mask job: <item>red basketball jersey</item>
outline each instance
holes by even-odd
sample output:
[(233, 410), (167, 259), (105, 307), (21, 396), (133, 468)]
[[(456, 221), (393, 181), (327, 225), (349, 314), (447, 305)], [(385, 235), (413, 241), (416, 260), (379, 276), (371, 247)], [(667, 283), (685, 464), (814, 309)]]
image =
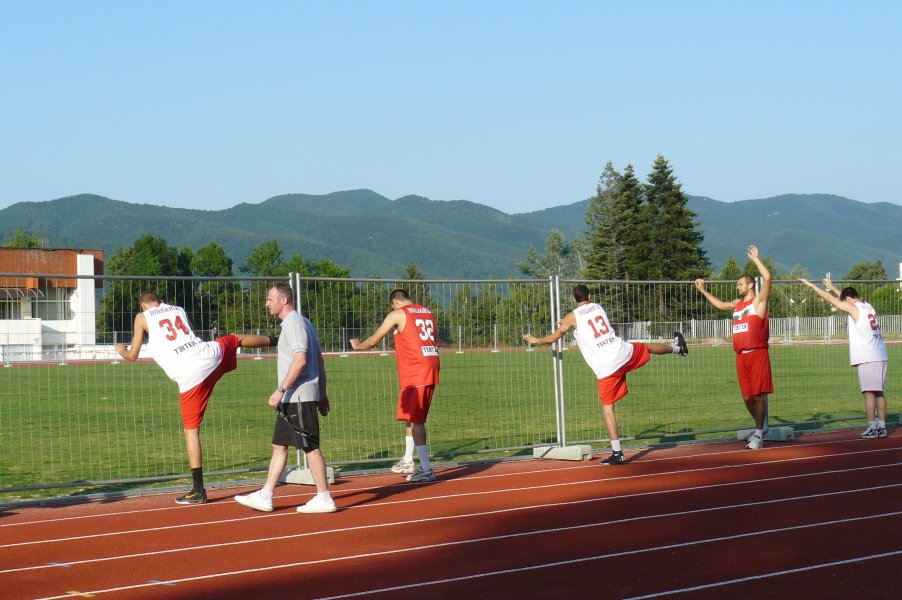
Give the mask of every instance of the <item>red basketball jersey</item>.
[(769, 332), (768, 314), (758, 315), (754, 304), (755, 297), (747, 301), (741, 299), (733, 310), (732, 330), (733, 334), (733, 350), (738, 353), (747, 350), (768, 348)]
[(436, 320), (431, 310), (419, 305), (413, 304), (402, 307), (407, 319), (403, 331), (394, 333), (398, 375), (400, 388), (439, 384), (439, 357), (435, 342)]

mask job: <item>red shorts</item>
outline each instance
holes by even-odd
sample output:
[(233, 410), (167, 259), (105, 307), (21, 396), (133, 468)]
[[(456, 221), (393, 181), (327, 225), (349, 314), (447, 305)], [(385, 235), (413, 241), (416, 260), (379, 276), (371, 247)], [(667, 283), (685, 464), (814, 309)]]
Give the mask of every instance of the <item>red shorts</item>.
[(210, 373), (204, 381), (187, 391), (180, 394), (180, 404), (181, 416), (186, 430), (198, 429), (201, 423), (210, 397), (216, 384), (223, 375), (237, 368), (237, 360), (236, 356), (240, 341), (236, 335), (230, 334), (215, 340), (222, 347), (222, 359), (214, 371)]
[(626, 374), (631, 371), (638, 369), (650, 360), (650, 354), (646, 344), (637, 342), (631, 342), (633, 349), (633, 353), (629, 361), (622, 366), (615, 372), (608, 376), (598, 380), (598, 388), (600, 400), (603, 405), (613, 405), (628, 394), (628, 390), (626, 382)]
[(398, 397), (397, 420), (406, 421), (417, 424), (425, 424), (434, 394), (435, 385), (425, 385), (421, 386), (409, 387), (401, 389)]
[(774, 389), (768, 350), (764, 348), (749, 352), (736, 354), (736, 367), (739, 384), (742, 396), (746, 399), (762, 394), (771, 394)]

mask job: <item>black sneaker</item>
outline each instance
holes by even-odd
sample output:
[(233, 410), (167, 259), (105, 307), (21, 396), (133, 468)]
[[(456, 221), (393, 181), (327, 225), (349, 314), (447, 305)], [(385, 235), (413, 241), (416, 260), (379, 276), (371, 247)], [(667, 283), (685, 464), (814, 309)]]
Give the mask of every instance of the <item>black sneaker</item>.
[(183, 496), (175, 498), (175, 502), (178, 504), (202, 504), (207, 502), (207, 496), (205, 490), (197, 491), (193, 489)]
[(876, 429), (878, 438), (883, 438), (887, 437), (887, 431), (885, 427), (879, 427), (879, 425)]
[(600, 464), (609, 465), (618, 465), (627, 464), (622, 451), (614, 451), (609, 457), (600, 461)]
[(679, 356), (687, 356), (689, 351), (688, 346), (682, 333), (680, 332), (674, 332), (674, 340), (675, 344), (679, 347)]

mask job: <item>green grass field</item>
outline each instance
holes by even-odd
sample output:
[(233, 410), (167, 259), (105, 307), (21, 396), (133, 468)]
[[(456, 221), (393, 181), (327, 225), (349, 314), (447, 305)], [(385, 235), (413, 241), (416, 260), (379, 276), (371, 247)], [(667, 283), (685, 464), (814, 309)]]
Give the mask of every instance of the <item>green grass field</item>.
[[(29, 496), (20, 487), (161, 477), (183, 474), (188, 470), (175, 385), (153, 364), (81, 364), (0, 367), (0, 489), (0, 502)], [(430, 450), (444, 458), (471, 453), (529, 453), (529, 446), (557, 441), (551, 352), (546, 349), (533, 351), (443, 353), (441, 381), (429, 420)], [(728, 436), (724, 431), (751, 425), (738, 391), (730, 346), (693, 347), (689, 357), (653, 356), (650, 363), (628, 377), (630, 393), (616, 408), (622, 437), (651, 442)], [(329, 463), (345, 468), (384, 467), (403, 451), (402, 426), (394, 420), (397, 386), (393, 356), (355, 354), (347, 357), (328, 356), (327, 367), (332, 414), (322, 421), (322, 447)], [(202, 428), (205, 472), (224, 472), (223, 478), (242, 477), (231, 471), (262, 470), (268, 464), (274, 415), (265, 402), (275, 383), (275, 360), (241, 360), (238, 369), (219, 382)], [(776, 346), (771, 348), (776, 390), (770, 401), (771, 424), (862, 419), (864, 414), (855, 371), (848, 366), (848, 348), (840, 344)], [(605, 438), (595, 379), (575, 348), (563, 352), (566, 442), (599, 442)], [(886, 395), (893, 415), (902, 388), (892, 369), (902, 354), (899, 344), (892, 344)], [(121, 483), (106, 486), (82, 485), (78, 489), (116, 489)], [(806, 429), (834, 425), (808, 422)]]

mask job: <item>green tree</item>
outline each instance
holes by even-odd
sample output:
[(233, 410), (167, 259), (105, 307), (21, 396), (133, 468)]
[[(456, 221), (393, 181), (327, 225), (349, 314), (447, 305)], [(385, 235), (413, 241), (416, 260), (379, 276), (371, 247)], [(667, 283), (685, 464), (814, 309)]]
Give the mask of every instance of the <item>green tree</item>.
[(164, 302), (183, 306), (197, 331), (209, 328), (208, 318), (198, 305), (195, 284), (189, 280), (175, 280), (166, 278), (190, 276), (190, 249), (179, 250), (168, 244), (164, 238), (147, 234), (139, 238), (129, 247), (116, 249), (106, 265), (107, 274), (117, 276), (147, 276), (147, 279), (129, 280), (111, 280), (108, 290), (101, 301), (97, 317), (98, 332), (116, 332), (117, 339), (127, 338), (132, 328), (134, 314), (139, 310), (139, 296), (143, 290), (153, 290), (159, 293)]
[(21, 230), (16, 230), (13, 236), (4, 243), (4, 247), (10, 248), (29, 249), (44, 248), (44, 244), (36, 232), (30, 235)]
[(716, 278), (720, 280), (729, 281), (738, 280), (742, 273), (734, 257), (729, 256), (723, 268)]
[(545, 279), (554, 275), (566, 278), (577, 277), (580, 272), (579, 260), (580, 256), (578, 244), (572, 242), (568, 243), (564, 235), (560, 230), (553, 228), (546, 241), (546, 251), (544, 256), (539, 255), (535, 247), (531, 245), (525, 262), (518, 263), (517, 267), (524, 274), (532, 277)]
[(623, 174), (618, 173), (609, 161), (599, 180), (595, 195), (590, 202), (585, 219), (588, 229), (586, 236), (586, 255), (583, 275), (590, 279), (608, 279), (625, 280), (634, 279), (642, 272), (641, 248), (640, 238), (643, 234), (640, 219), (643, 200), (643, 194), (640, 182), (635, 177), (632, 165), (627, 165)]
[[(264, 277), (277, 275), (279, 270), (284, 270), (285, 266), (283, 262), (283, 253), (277, 240), (269, 240), (260, 245), (253, 248), (250, 254), (240, 268), (244, 272), (254, 276)], [(281, 274), (287, 274), (287, 271)]]
[(880, 315), (898, 315), (902, 314), (902, 288), (897, 284), (887, 284), (879, 287), (865, 298), (874, 308), (878, 315), (878, 321)]
[(844, 277), (845, 280), (866, 281), (883, 281), (888, 279), (887, 273), (881, 261), (875, 262), (861, 262), (852, 266), (849, 272)]
[(229, 277), (233, 276), (233, 261), (228, 256), (221, 245), (214, 241), (199, 249), (194, 255), (190, 264), (190, 269), (193, 275), (203, 277)]
[(651, 227), (648, 238), (649, 276), (654, 279), (688, 280), (706, 276), (709, 265), (705, 252), (702, 248), (703, 236), (697, 229), (696, 214), (687, 208), (688, 198), (683, 192), (668, 162), (662, 155), (658, 155), (653, 164), (646, 188), (646, 210)]

